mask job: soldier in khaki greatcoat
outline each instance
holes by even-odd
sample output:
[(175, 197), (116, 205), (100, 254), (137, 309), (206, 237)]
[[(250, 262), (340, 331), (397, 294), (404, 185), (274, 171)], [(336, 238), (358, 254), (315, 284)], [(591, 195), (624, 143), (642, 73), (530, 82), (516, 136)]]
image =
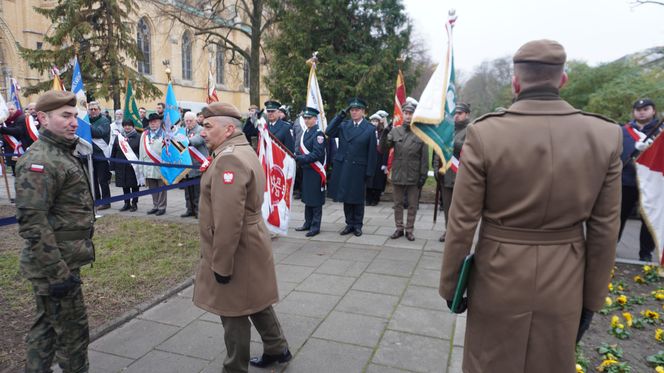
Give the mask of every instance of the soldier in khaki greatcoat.
[[(205, 117), (201, 135), (211, 153), (211, 162), (202, 166), (201, 188), (199, 208), (201, 257), (196, 274), (193, 301), (198, 307), (220, 316), (224, 329), (224, 337), (227, 353), (223, 366), (223, 373), (248, 372), (248, 363), (260, 367), (265, 367), (275, 362), (283, 363), (291, 359), (291, 354), (272, 305), (278, 301), (277, 283), (269, 233), (263, 220), (261, 212), (265, 182), (264, 172), (256, 154), (241, 131), (240, 112), (232, 105), (218, 102), (205, 107), (202, 112)], [(250, 359), (250, 318), (264, 342), (263, 356)]]
[(35, 295), (37, 316), (27, 335), (27, 352), (25, 372), (50, 372), (54, 357), (64, 373), (75, 373), (88, 372), (88, 358), (89, 330), (87, 316), (81, 287), (80, 268), (94, 260), (94, 248), (91, 240), (94, 220), (93, 203), (88, 177), (80, 161), (73, 153), (78, 144), (76, 98), (72, 92), (48, 91), (39, 98), (36, 105), (37, 115), (42, 126), (39, 138), (19, 160), (16, 169), (16, 205), (20, 236), (26, 240), (20, 259), (20, 268), (23, 275), (31, 282)]
[(589, 326), (593, 313), (603, 306), (614, 258), (618, 233), (621, 190), (621, 130), (616, 124), (598, 116), (581, 112), (560, 98), (559, 89), (568, 80), (563, 68), (567, 57), (560, 43), (538, 39), (525, 44), (514, 54), (514, 74), (512, 85), (517, 100), (504, 112), (487, 114), (468, 126), (450, 210), (439, 291), (450, 307), (462, 261), (471, 249), (478, 221), (482, 220), (468, 287), (467, 309), (468, 313), (462, 372), (529, 373), (575, 372), (575, 343)]

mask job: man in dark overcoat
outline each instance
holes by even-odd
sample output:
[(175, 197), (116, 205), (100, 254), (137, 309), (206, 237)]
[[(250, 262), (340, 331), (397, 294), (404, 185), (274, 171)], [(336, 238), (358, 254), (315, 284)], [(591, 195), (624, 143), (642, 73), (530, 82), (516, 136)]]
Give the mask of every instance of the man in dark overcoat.
[[(293, 152), (295, 148), (293, 135), (292, 131), (292, 127), (289, 123), (279, 119), (280, 113), (278, 109), (282, 106), (278, 101), (270, 100), (265, 102), (265, 111), (267, 114), (267, 128), (270, 133), (289, 150)], [(255, 123), (248, 122), (250, 125), (245, 124), (243, 131), (249, 142), (252, 136), (253, 137), (258, 135), (258, 130)]]
[[(348, 110), (343, 110), (333, 118), (326, 130), (327, 137), (339, 139), (339, 147), (333, 159), (333, 176), (330, 182), (330, 194), (335, 201), (344, 202), (344, 211), (346, 226), (339, 234), (344, 235), (352, 233), (361, 237), (363, 224), (366, 180), (374, 175), (377, 153), (375, 128), (364, 117), (367, 105), (363, 99), (354, 98), (349, 101)], [(346, 118), (349, 113), (350, 118)]]
[(305, 236), (310, 237), (317, 235), (320, 231), (320, 227), (322, 215), (322, 207), (325, 202), (325, 187), (326, 177), (325, 173), (326, 153), (326, 142), (324, 134), (317, 126), (317, 120), (318, 110), (310, 107), (306, 107), (302, 115), (306, 128), (301, 137), (300, 143), (297, 147), (295, 160), (302, 169), (302, 175), (301, 194), (302, 200), (305, 205), (305, 220), (303, 226), (295, 229), (297, 231), (303, 231), (308, 230)]

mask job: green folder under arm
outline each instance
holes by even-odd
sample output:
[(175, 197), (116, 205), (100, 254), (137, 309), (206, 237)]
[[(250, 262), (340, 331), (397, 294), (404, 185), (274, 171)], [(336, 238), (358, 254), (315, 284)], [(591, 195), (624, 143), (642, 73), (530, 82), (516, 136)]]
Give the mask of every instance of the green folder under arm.
[(474, 258), (474, 254), (468, 254), (464, 259), (462, 263), (457, 282), (454, 295), (452, 301), (452, 307), (451, 309), (453, 313), (461, 313), (458, 309), (466, 292), (467, 289), (470, 271)]

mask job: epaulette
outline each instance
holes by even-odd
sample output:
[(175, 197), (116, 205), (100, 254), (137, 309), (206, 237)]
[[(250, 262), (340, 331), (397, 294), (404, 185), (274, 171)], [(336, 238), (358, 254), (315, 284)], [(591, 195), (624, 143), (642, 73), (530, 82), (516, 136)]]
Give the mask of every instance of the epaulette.
[(619, 123), (612, 119), (604, 116), (600, 114), (582, 111), (580, 111), (580, 114), (588, 116), (591, 116), (609, 122), (613, 124), (619, 124)]
[(471, 124), (474, 124), (479, 122), (483, 120), (488, 118), (502, 116), (506, 114), (508, 112), (506, 111), (496, 111), (498, 112), (493, 112), (487, 113), (475, 119)]
[(219, 154), (220, 155), (229, 154), (233, 153), (235, 147), (234, 145), (230, 145), (222, 150)]

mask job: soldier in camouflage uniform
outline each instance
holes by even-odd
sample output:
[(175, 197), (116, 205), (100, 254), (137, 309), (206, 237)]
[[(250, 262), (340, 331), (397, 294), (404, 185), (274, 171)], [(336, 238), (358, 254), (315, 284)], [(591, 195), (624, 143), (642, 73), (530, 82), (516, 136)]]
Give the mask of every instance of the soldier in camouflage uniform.
[(37, 115), (42, 125), (40, 138), (17, 163), (16, 202), (19, 233), (26, 241), (20, 260), (20, 268), (23, 275), (32, 283), (35, 294), (37, 315), (34, 323), (26, 336), (27, 348), (26, 372), (52, 372), (51, 368), (54, 356), (63, 372), (88, 372), (87, 347), (89, 343), (89, 331), (86, 310), (81, 289), (80, 268), (94, 260), (94, 248), (91, 240), (94, 220), (93, 203), (88, 179), (80, 161), (73, 154), (79, 140), (75, 134), (77, 126), (76, 98), (71, 92), (50, 91), (40, 97), (36, 105)]

